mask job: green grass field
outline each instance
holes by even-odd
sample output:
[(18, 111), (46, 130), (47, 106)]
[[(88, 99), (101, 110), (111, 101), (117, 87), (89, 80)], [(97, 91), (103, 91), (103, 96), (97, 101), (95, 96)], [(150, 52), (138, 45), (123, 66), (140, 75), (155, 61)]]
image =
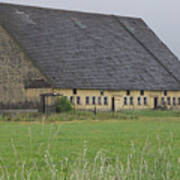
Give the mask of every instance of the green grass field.
[(48, 179), (79, 179), (87, 180), (90, 179), (111, 179), (115, 180), (122, 179), (176, 179), (180, 179), (180, 113), (168, 111), (125, 111), (116, 114), (108, 113), (98, 113), (96, 117), (91, 113), (83, 112), (69, 113), (38, 118), (33, 116), (26, 120), (24, 115), (21, 122), (20, 116), (11, 118), (7, 121), (3, 121), (7, 117), (1, 117), (0, 128), (0, 179)]

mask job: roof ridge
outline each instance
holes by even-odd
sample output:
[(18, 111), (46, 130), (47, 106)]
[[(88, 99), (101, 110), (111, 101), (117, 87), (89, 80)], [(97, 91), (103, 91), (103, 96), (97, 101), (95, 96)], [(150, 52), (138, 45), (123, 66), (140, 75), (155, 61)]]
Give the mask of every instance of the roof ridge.
[(176, 76), (172, 73), (171, 73), (167, 67), (162, 63), (161, 62), (155, 54), (154, 56), (154, 53), (150, 50), (149, 49), (149, 48), (144, 45), (130, 30), (129, 32), (129, 29), (121, 22), (120, 21), (117, 17), (117, 16), (112, 15), (112, 17), (114, 17), (119, 24), (126, 30), (127, 30), (128, 33), (142, 46), (155, 60), (169, 73), (179, 84), (180, 86), (180, 82), (178, 78), (176, 78)]
[(104, 13), (92, 12), (77, 10), (65, 9), (59, 9), (56, 7), (51, 7), (41, 6), (35, 5), (19, 4), (14, 4), (6, 2), (0, 2), (0, 6), (1, 4), (3, 5), (12, 6), (25, 7), (30, 8), (41, 9), (55, 11), (71, 12), (72, 12), (84, 14), (94, 15), (105, 16), (116, 16), (122, 18), (136, 19), (140, 19), (140, 17), (126, 16), (124, 16), (116, 14), (106, 13), (108, 14)]

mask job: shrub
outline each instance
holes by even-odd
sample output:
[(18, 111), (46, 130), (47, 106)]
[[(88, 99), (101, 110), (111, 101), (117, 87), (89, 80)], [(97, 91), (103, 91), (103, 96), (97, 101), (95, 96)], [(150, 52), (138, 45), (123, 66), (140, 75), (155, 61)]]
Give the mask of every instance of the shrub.
[(56, 101), (56, 105), (55, 103), (56, 107), (56, 112), (60, 113), (61, 112), (65, 112), (70, 111), (74, 108), (73, 107), (70, 101), (65, 97), (61, 97), (62, 98), (58, 98)]

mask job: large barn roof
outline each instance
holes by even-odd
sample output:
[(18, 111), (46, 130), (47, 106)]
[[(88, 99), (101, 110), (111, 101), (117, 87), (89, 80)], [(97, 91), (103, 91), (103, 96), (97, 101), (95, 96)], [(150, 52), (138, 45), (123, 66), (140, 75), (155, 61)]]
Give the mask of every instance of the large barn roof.
[(67, 11), (33, 7), (16, 5), (4, 4), (0, 3), (0, 19), (3, 26), (20, 45), (32, 60), (48, 78), (54, 88), (98, 89), (121, 90), (131, 89), (134, 90), (180, 90), (180, 63), (174, 54), (170, 51), (141, 19), (137, 18), (122, 17), (111, 15), (105, 15)]

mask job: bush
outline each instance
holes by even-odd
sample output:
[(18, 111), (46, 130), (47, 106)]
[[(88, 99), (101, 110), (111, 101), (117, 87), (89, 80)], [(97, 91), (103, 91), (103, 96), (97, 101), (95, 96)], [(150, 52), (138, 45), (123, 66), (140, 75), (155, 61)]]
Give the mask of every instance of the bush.
[(61, 97), (62, 98), (58, 98), (56, 101), (56, 112), (60, 113), (61, 112), (65, 112), (73, 110), (73, 107), (70, 101), (65, 97)]

